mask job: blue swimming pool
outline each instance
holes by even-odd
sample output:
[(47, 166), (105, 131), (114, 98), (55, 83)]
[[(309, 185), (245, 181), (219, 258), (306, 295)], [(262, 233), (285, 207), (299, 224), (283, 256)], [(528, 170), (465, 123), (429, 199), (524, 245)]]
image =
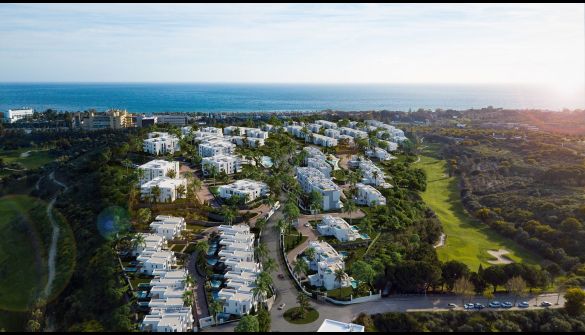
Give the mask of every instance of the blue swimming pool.
[(359, 235), (363, 238), (361, 239), (369, 239), (369, 235), (364, 233), (362, 233)]
[(219, 259), (213, 258), (209, 258), (211, 259), (207, 259), (207, 264), (212, 266), (216, 264), (217, 264), (218, 260)]
[(355, 288), (353, 289), (357, 288), (359, 282), (356, 280), (352, 280), (351, 283), (352, 288)]
[(350, 254), (346, 251), (339, 251), (339, 253), (343, 258), (347, 258), (349, 255)]
[(223, 281), (217, 280), (211, 280), (210, 283), (211, 287), (214, 288), (219, 288), (221, 286), (222, 282)]
[(211, 293), (213, 301), (214, 300), (218, 300), (219, 298), (219, 291), (212, 291)]

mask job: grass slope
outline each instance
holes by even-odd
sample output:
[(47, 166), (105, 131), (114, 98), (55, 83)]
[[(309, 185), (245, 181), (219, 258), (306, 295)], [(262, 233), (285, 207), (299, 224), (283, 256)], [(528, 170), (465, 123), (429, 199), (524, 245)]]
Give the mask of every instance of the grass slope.
[(427, 175), (427, 189), (422, 195), (423, 200), (434, 210), (441, 222), (446, 236), (446, 245), (437, 249), (440, 260), (445, 261), (454, 259), (465, 263), (473, 270), (477, 270), (480, 264), (487, 266), (492, 265), (486, 261), (495, 259), (486, 252), (492, 250), (505, 249), (510, 252), (507, 256), (515, 262), (537, 263), (537, 258), (532, 253), (511, 240), (501, 236), (486, 225), (470, 217), (464, 209), (461, 200), (455, 177), (448, 178), (446, 167), (446, 162), (429, 156), (421, 156), (421, 161), (413, 165), (423, 169)]
[[(48, 150), (22, 149), (17, 150), (7, 151), (0, 151), (0, 156), (4, 161), (5, 164), (14, 163), (18, 163), (22, 164), (24, 168), (29, 169), (35, 169), (48, 163), (55, 159), (50, 155)], [(21, 154), (30, 151), (26, 157), (21, 157)]]

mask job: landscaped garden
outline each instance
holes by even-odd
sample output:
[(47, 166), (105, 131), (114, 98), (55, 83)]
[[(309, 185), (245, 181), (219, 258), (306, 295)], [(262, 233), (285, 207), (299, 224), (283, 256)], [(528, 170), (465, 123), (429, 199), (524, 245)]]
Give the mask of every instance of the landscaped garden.
[(294, 307), (287, 310), (284, 314), (285, 320), (291, 323), (296, 324), (307, 324), (316, 321), (319, 317), (318, 311), (311, 307), (307, 308), (303, 316), (301, 311), (301, 307)]

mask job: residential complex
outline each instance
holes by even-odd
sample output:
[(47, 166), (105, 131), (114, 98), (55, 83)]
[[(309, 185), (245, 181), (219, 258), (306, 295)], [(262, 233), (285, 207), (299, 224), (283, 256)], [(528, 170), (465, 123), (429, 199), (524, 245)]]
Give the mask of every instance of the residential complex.
[(317, 331), (318, 332), (365, 332), (365, 327), (362, 325), (351, 323), (346, 323), (334, 320), (329, 319), (325, 319)]
[(364, 154), (368, 157), (372, 157), (376, 158), (381, 161), (385, 161), (393, 159), (395, 159), (395, 157), (390, 154), (385, 150), (381, 148), (377, 147), (374, 148), (369, 149), (368, 148)]
[(327, 129), (337, 129), (338, 127), (336, 123), (334, 122), (323, 120), (318, 120), (314, 122), (322, 126)]
[(252, 201), (260, 197), (267, 196), (270, 190), (266, 183), (247, 179), (241, 179), (243, 180), (238, 180), (230, 184), (219, 186), (220, 198), (228, 199), (235, 195), (237, 195), (244, 199), (248, 202)]
[(322, 210), (326, 211), (339, 209), (343, 206), (340, 199), (341, 193), (341, 188), (324, 175), (322, 172), (315, 168), (311, 167), (297, 167), (296, 172), (297, 178), (304, 192), (309, 193), (314, 190), (315, 190), (321, 194), (323, 198)]
[(325, 215), (322, 219), (321, 223), (317, 225), (317, 230), (321, 235), (326, 236), (334, 236), (338, 241), (343, 242), (354, 241), (358, 239), (365, 239), (365, 236), (359, 235), (359, 230), (354, 226), (352, 226), (342, 218), (329, 215)]
[(113, 109), (104, 113), (90, 112), (84, 114), (76, 113), (73, 118), (73, 124), (74, 128), (79, 128), (90, 131), (106, 129), (121, 129), (133, 127), (135, 126), (134, 116), (125, 110), (119, 110)]
[(377, 166), (371, 161), (367, 159), (360, 158), (353, 156), (348, 163), (348, 167), (359, 168), (363, 175), (362, 179), (362, 183), (365, 184), (377, 186), (384, 188), (389, 188), (393, 186), (385, 181), (385, 173)]
[(199, 155), (202, 157), (210, 157), (218, 155), (230, 155), (234, 153), (236, 145), (227, 140), (222, 138), (218, 138), (214, 137), (214, 138), (207, 140), (202, 141), (199, 145), (198, 148)]
[(157, 235), (162, 236), (167, 240), (171, 240), (178, 237), (182, 231), (186, 229), (186, 222), (184, 218), (164, 215), (158, 215), (155, 219), (150, 225), (151, 230), (153, 230)]

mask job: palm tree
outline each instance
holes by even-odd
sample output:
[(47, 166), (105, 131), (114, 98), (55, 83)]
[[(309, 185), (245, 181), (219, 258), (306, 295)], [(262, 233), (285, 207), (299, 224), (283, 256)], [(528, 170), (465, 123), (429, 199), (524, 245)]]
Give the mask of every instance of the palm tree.
[(299, 304), (299, 306), (300, 318), (303, 319), (305, 318), (306, 312), (310, 306), (309, 301), (307, 297), (304, 293), (300, 292), (297, 296), (297, 301)]
[(261, 260), (268, 256), (269, 251), (266, 244), (265, 243), (261, 243), (257, 246), (256, 251), (257, 255), (259, 260)]
[(337, 282), (340, 284), (339, 289), (340, 291), (341, 289), (341, 283), (344, 279), (346, 276), (346, 275), (343, 269), (339, 268), (337, 269), (336, 269), (334, 273), (335, 275), (335, 282)]
[(263, 268), (266, 272), (270, 273), (277, 269), (277, 266), (275, 260), (272, 258), (268, 258), (263, 264)]
[(146, 245), (145, 237), (144, 234), (134, 234), (133, 238), (132, 239), (132, 247), (135, 251), (138, 247), (145, 247)]
[(166, 174), (167, 177), (173, 179), (177, 176), (177, 174), (175, 170), (168, 170)]
[(212, 314), (214, 318), (214, 319), (216, 326), (218, 322), (217, 318), (217, 314), (223, 311), (223, 305), (222, 301), (218, 300), (212, 300), (209, 306), (209, 309)]
[(348, 202), (347, 200), (343, 209), (344, 212), (349, 214), (350, 218), (350, 224), (352, 224), (352, 211), (353, 213), (356, 209), (357, 208), (355, 203), (352, 199), (348, 199)]
[(306, 249), (304, 253), (307, 258), (311, 261), (314, 261), (316, 256), (316, 252), (314, 248), (312, 247), (310, 247)]
[(181, 184), (182, 185), (177, 186), (176, 191), (178, 199), (179, 198), (183, 198), (186, 192), (186, 190), (185, 186)]
[(161, 194), (161, 190), (159, 186), (153, 186), (150, 191), (152, 198), (153, 202), (157, 202), (158, 201)]
[(264, 302), (266, 298), (271, 291), (272, 279), (268, 272), (262, 270), (255, 281), (255, 286), (252, 293), (257, 301)]
[(306, 262), (301, 260), (302, 261), (295, 261), (293, 264), (293, 271), (297, 276), (300, 280), (300, 275), (302, 274), (306, 275), (308, 272), (308, 266)]
[(184, 304), (187, 306), (192, 306), (193, 300), (193, 293), (191, 290), (187, 290), (185, 291), (184, 291), (182, 296)]
[(265, 228), (267, 224), (267, 220), (263, 218), (261, 218), (256, 221), (255, 226), (260, 232)]
[(236, 216), (233, 210), (230, 208), (224, 205), (223, 207), (222, 205), (222, 215), (224, 216), (224, 220), (227, 224), (231, 226), (233, 221)]
[(186, 278), (185, 279), (185, 284), (187, 287), (191, 287), (195, 285), (196, 281), (190, 274), (187, 274)]
[(323, 205), (323, 196), (318, 191), (314, 190), (310, 192), (310, 207), (313, 211), (314, 215), (314, 221), (318, 221), (316, 217), (318, 212), (322, 209)]

